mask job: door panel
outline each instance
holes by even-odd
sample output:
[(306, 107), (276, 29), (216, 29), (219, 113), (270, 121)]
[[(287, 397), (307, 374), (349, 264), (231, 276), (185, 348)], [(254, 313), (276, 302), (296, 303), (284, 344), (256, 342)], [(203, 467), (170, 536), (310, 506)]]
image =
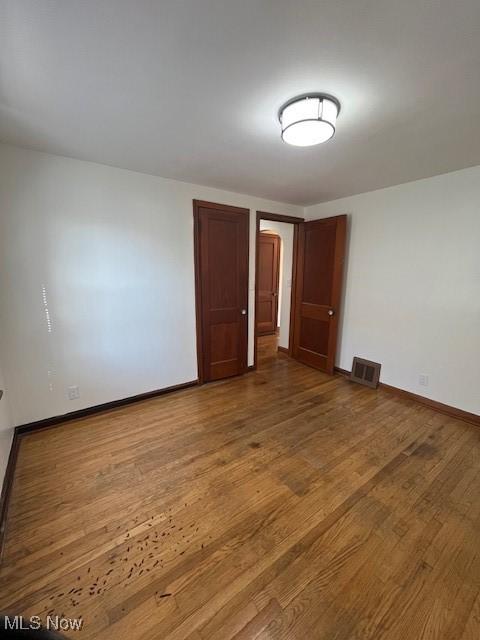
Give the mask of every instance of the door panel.
[(275, 333), (277, 327), (278, 307), (279, 271), (280, 247), (280, 239), (278, 235), (264, 233), (260, 233), (258, 240), (259, 244), (258, 249), (258, 273), (257, 277), (258, 287), (257, 316), (257, 335), (265, 335)]
[(249, 210), (198, 201), (194, 201), (196, 277), (197, 317), (197, 347), (199, 355), (199, 377), (201, 382), (215, 380), (243, 373), (247, 370), (248, 272)]
[(346, 215), (299, 224), (299, 230), (295, 288), (296, 294), (293, 356), (300, 361), (332, 375), (334, 368), (338, 326), (338, 313), (340, 304), (346, 233)]
[(304, 223), (304, 238), (305, 244), (304, 253), (303, 302), (315, 305), (329, 306), (331, 301), (333, 282), (334, 258), (336, 230), (337, 225), (333, 223), (325, 223), (320, 224)]

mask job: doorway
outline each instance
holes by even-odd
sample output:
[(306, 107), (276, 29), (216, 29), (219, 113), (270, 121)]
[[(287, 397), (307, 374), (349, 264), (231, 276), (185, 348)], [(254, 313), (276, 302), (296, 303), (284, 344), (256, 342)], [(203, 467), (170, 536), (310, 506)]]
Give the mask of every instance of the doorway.
[(256, 318), (260, 318), (259, 273), (260, 243), (261, 234), (269, 230), (279, 235), (277, 222), (293, 227), (292, 267), (284, 269), (286, 276), (283, 281), (287, 286), (280, 287), (283, 299), (280, 304), (281, 309), (287, 301), (290, 309), (281, 318), (278, 338), (274, 341), (271, 336), (262, 336), (261, 325), (256, 322), (254, 358), (254, 368), (258, 366), (260, 350), (263, 361), (276, 357), (279, 350), (301, 362), (331, 375), (334, 371), (345, 252), (347, 215), (343, 215), (306, 222), (302, 219), (257, 211), (256, 246), (256, 275), (255, 304)]
[(281, 236), (269, 227), (274, 224), (278, 225), (283, 223), (269, 223), (261, 221), (258, 242), (258, 309), (256, 319), (256, 328), (258, 336), (272, 335), (276, 334), (280, 327), (281, 297), (280, 287), (284, 269), (283, 258), (285, 252)]
[(264, 212), (257, 212), (256, 241), (255, 334), (254, 355), (256, 368), (268, 359), (277, 356), (279, 352), (291, 355), (291, 339), (293, 323), (293, 309), (294, 269), (298, 228), (303, 219)]

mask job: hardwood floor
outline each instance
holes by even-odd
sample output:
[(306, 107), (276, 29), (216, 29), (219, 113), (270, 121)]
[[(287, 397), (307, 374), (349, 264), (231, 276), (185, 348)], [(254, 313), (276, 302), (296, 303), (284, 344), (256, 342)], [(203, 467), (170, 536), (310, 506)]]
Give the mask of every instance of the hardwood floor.
[(77, 638), (152, 640), (317, 640), (387, 639), (477, 640), (480, 635), (480, 430), (384, 390), (376, 391), (319, 373), (272, 351), (274, 337), (259, 344), (259, 370), (244, 376), (176, 393), (22, 437), (8, 521), (0, 591), (0, 607), (5, 611), (45, 617), (49, 613), (84, 619), (83, 630), (69, 635)]

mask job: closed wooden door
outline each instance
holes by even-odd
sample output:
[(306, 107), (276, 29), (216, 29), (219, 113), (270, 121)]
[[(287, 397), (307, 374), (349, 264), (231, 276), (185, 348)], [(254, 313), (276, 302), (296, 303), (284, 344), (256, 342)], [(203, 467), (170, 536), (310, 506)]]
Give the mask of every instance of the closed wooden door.
[(199, 373), (200, 382), (206, 382), (244, 373), (247, 369), (248, 310), (248, 254), (249, 232), (249, 210), (194, 200), (197, 321), (197, 342)]
[(338, 326), (338, 316), (342, 290), (342, 281), (346, 233), (346, 215), (329, 218), (299, 224), (298, 246), (295, 285), (295, 318), (293, 356), (301, 362), (332, 374), (334, 369)]
[(257, 335), (263, 335), (272, 334), (276, 331), (278, 315), (279, 274), (280, 262), (280, 237), (274, 234), (264, 233), (259, 233), (258, 260), (258, 274), (257, 278), (258, 286), (257, 317)]

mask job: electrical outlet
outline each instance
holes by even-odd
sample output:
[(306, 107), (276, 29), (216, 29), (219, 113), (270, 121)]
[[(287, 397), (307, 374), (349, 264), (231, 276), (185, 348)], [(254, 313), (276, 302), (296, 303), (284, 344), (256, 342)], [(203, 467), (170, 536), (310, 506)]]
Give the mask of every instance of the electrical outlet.
[(67, 390), (68, 399), (70, 400), (74, 400), (79, 398), (80, 396), (80, 391), (78, 385), (73, 385), (75, 386), (69, 386)]
[(429, 379), (427, 374), (420, 374), (419, 377), (419, 384), (422, 386), (428, 386), (428, 383)]

